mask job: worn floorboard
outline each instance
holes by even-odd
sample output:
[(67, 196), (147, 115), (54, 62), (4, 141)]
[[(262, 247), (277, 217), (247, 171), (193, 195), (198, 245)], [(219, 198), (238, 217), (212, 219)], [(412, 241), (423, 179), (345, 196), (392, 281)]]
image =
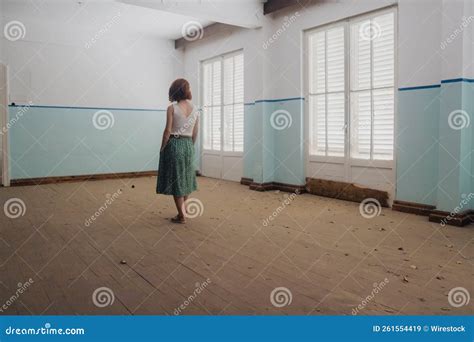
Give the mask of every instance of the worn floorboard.
[[(473, 295), (474, 231), (471, 226), (460, 228), (431, 223), (422, 217), (381, 208), (380, 215), (370, 218), (361, 216), (358, 204), (306, 194), (298, 195), (293, 199), (279, 191), (255, 192), (237, 183), (199, 177), (199, 190), (191, 196), (201, 201), (200, 214), (183, 225), (174, 225), (168, 220), (175, 214), (172, 198), (155, 194), (155, 177), (41, 185), (0, 189), (1, 205), (12, 199), (20, 199), (25, 205), (21, 217), (11, 218), (7, 209), (0, 215), (0, 302), (1, 314), (124, 314), (168, 315), (179, 314), (220, 315), (249, 314), (335, 314), (350, 315), (358, 305), (364, 303), (358, 314), (474, 314), (472, 303), (458, 308), (449, 304), (448, 293), (452, 288), (463, 287)], [(286, 305), (280, 307), (271, 300), (272, 290), (286, 287)], [(18, 287), (32, 278), (33, 282), (19, 294)], [(94, 291), (106, 287), (101, 296), (94, 296)], [(373, 292), (381, 282), (386, 284)]]

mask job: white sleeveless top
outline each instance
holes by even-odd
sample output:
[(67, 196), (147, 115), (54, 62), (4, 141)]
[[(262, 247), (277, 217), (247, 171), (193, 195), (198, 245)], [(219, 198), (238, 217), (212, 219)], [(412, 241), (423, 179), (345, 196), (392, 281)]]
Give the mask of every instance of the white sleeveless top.
[(173, 118), (171, 134), (173, 135), (186, 136), (192, 137), (194, 127), (199, 115), (199, 111), (197, 109), (195, 105), (189, 102), (192, 106), (192, 111), (187, 117), (185, 114), (177, 103), (178, 102), (172, 102), (173, 110)]

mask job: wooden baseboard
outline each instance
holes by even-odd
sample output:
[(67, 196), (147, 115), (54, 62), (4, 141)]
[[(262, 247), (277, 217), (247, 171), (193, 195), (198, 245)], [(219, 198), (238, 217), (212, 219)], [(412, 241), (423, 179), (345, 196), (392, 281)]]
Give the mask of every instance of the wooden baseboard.
[(395, 200), (392, 206), (392, 209), (397, 211), (409, 213), (417, 215), (425, 216), (429, 216), (434, 209), (435, 211), (436, 207), (435, 206), (416, 203), (403, 201)]
[(240, 182), (243, 186), (244, 185), (250, 186), (252, 184), (253, 180), (254, 179), (242, 177)]
[(253, 182), (253, 179), (247, 178), (241, 178), (241, 184), (249, 186), (249, 190), (261, 191), (265, 191), (280, 190), (278, 191), (297, 193), (301, 194), (306, 192), (306, 187), (303, 185), (295, 185), (283, 183), (276, 182), (258, 183)]
[(474, 210), (468, 210), (464, 212), (456, 214), (451, 215), (451, 212), (436, 210), (436, 206), (396, 200), (391, 208), (394, 210), (424, 216), (428, 216), (429, 221), (439, 223), (443, 225), (450, 225), (455, 226), (462, 227), (474, 222)]
[(153, 171), (131, 172), (119, 173), (97, 174), (87, 175), (71, 176), (51, 177), (37, 178), (15, 179), (11, 181), (11, 186), (27, 186), (47, 184), (67, 182), (75, 182), (86, 181), (103, 180), (110, 179), (131, 178), (156, 176), (158, 171)]
[(474, 222), (474, 210), (470, 210), (460, 213), (452, 215), (451, 213), (445, 211), (433, 210), (429, 216), (429, 221), (439, 223), (443, 225), (451, 225), (455, 226), (462, 227)]
[(359, 203), (368, 198), (373, 198), (379, 201), (382, 207), (389, 207), (388, 201), (389, 197), (388, 192), (384, 191), (367, 188), (353, 183), (349, 183), (338, 181), (327, 180), (311, 178), (306, 178), (306, 187), (308, 192), (320, 196), (351, 201)]

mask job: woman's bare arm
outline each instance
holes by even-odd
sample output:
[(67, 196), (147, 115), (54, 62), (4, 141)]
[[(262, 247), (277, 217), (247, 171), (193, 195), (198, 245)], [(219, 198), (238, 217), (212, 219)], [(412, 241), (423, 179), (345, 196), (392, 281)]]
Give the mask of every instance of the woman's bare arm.
[(198, 117), (197, 115), (196, 120), (193, 130), (192, 137), (193, 143), (197, 142), (196, 141), (199, 129), (199, 115)]
[(167, 110), (167, 119), (165, 128), (163, 134), (162, 143), (160, 151), (164, 151), (163, 150), (168, 142), (171, 134), (173, 119), (173, 111), (174, 113), (173, 105), (170, 105)]

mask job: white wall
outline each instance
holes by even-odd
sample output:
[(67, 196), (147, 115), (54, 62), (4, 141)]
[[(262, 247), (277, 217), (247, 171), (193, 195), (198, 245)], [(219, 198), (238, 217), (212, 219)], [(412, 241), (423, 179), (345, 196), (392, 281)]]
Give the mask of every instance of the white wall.
[(442, 5), (440, 0), (399, 0), (398, 11), (398, 18), (399, 22), (398, 29), (399, 33), (398, 40), (398, 82), (399, 87), (410, 87), (414, 86), (438, 84), (441, 78), (440, 38), (441, 36)]
[[(35, 6), (21, 6), (19, 10), (11, 2), (7, 11), (2, 13), (3, 25), (14, 20), (22, 23), (24, 27), (24, 39), (12, 41), (6, 39), (2, 31), (0, 42), (3, 58), (10, 67), (10, 102), (21, 104), (31, 101), (36, 105), (50, 105), (135, 108), (166, 108), (168, 103), (167, 95), (169, 84), (182, 73), (182, 52), (174, 49), (174, 41), (129, 28), (128, 11), (134, 7), (122, 9), (112, 9), (99, 15), (92, 16), (93, 9), (84, 9), (87, 13), (78, 12), (77, 16), (71, 15), (64, 9), (55, 18), (57, 22), (35, 19)], [(44, 10), (37, 14), (44, 15)]]
[(83, 46), (72, 46), (53, 43), (45, 44), (41, 42), (25, 41), (10, 42), (5, 39), (2, 40), (6, 48), (5, 60), (10, 67), (10, 102), (21, 104), (31, 101), (36, 105), (52, 105), (137, 108), (166, 108), (168, 103), (167, 94), (170, 82), (180, 74), (181, 64), (181, 54), (175, 51), (173, 42), (165, 40), (153, 40), (149, 38), (142, 38), (137, 40), (125, 39), (120, 42), (104, 38), (88, 49)]

